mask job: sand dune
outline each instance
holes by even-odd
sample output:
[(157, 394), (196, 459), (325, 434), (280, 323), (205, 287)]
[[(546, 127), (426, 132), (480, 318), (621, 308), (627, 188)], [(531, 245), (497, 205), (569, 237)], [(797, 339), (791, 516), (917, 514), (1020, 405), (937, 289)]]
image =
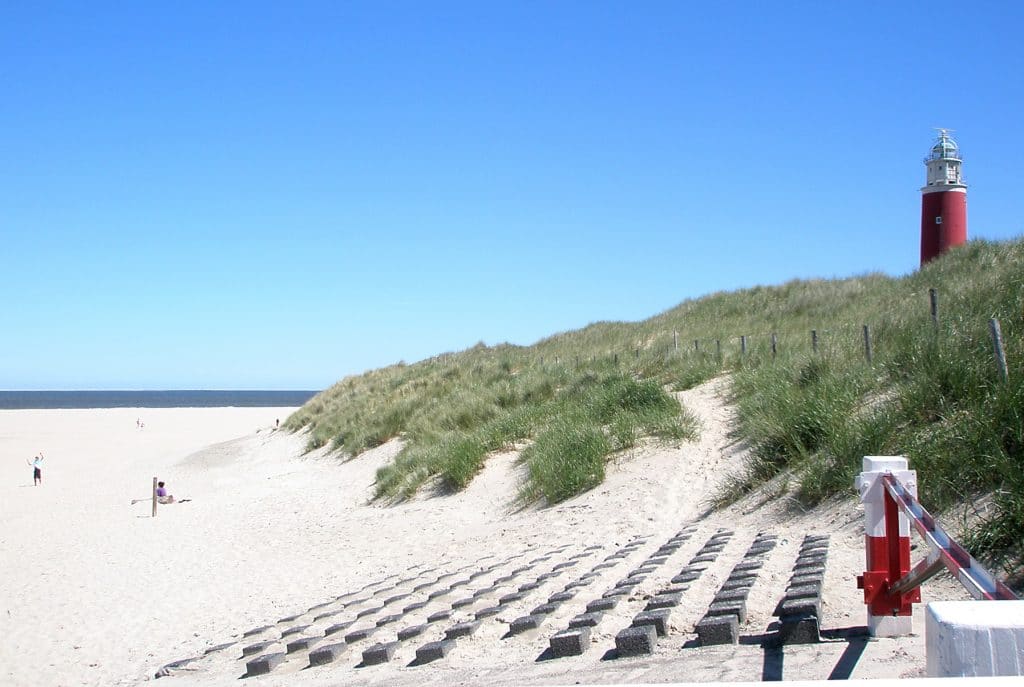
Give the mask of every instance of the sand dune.
[[(858, 510), (847, 501), (809, 514), (789, 512), (784, 502), (747, 502), (721, 513), (703, 516), (706, 497), (743, 456), (728, 436), (730, 411), (722, 399), (722, 379), (681, 394), (682, 402), (702, 419), (701, 440), (678, 447), (648, 446), (616, 460), (602, 486), (558, 506), (517, 509), (512, 501), (523, 475), (513, 453), (494, 456), (465, 492), (449, 495), (426, 494), (397, 506), (368, 503), (375, 471), (400, 449), (396, 441), (345, 463), (319, 452), (303, 455), (303, 437), (271, 430), (288, 409), (220, 409), (0, 411), (0, 599), (0, 683), (11, 685), (129, 685), (151, 680), (159, 667), (180, 659), (198, 659), (168, 673), (167, 684), (232, 684), (245, 670), (243, 633), (271, 624), (273, 638), (291, 623), (312, 624), (306, 633), (322, 632), (331, 618), (316, 619), (316, 608), (342, 616), (377, 589), (412, 594), (395, 609), (422, 598), (426, 604), (373, 639), (380, 642), (458, 597), (427, 599), (427, 589), (413, 592), (420, 580), (462, 579), (493, 564), (495, 577), (550, 554), (555, 557), (533, 569), (575, 556), (582, 572), (639, 538), (645, 542), (599, 575), (540, 631), (502, 640), (511, 622), (552, 591), (543, 587), (502, 608), (442, 662), (409, 668), (417, 641), (401, 645), (393, 662), (356, 669), (367, 640), (330, 666), (305, 669), (308, 653), (288, 661), (256, 684), (540, 684), (758, 679), (773, 667), (761, 645), (691, 648), (692, 630), (730, 566), (760, 530), (779, 537), (750, 596), (746, 635), (765, 632), (804, 533), (832, 534), (822, 626), (833, 630), (864, 625), (864, 609), (853, 581), (863, 561)], [(601, 661), (617, 632), (671, 574), (670, 570), (722, 527), (736, 532), (717, 563), (672, 612), (672, 631), (649, 658)], [(593, 631), (591, 650), (579, 657), (537, 662), (552, 633), (645, 555), (688, 527), (688, 540)], [(852, 677), (918, 675), (924, 666), (923, 639), (917, 636), (862, 644)], [(787, 679), (828, 677), (852, 643), (840, 636), (821, 644), (786, 649), (783, 673)], [(154, 474), (166, 479), (172, 493), (191, 502), (161, 507), (156, 518), (149, 517), (149, 504), (128, 505), (131, 498), (147, 496)], [(46, 456), (43, 487), (33, 487), (27, 459), (42, 449)], [(939, 598), (965, 598), (951, 583), (928, 587)], [(227, 642), (234, 647), (202, 657), (207, 649)], [(338, 597), (367, 587), (361, 597)]]

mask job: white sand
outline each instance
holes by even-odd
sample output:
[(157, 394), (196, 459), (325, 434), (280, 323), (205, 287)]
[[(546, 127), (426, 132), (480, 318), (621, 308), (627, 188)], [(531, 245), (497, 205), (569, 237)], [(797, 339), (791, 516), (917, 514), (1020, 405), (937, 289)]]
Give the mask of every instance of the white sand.
[[(411, 578), (426, 566), (441, 568), (419, 580), (462, 569), (454, 581), (490, 562), (520, 554), (504, 571), (566, 544), (562, 559), (591, 545), (603, 546), (569, 574), (489, 619), (444, 661), (408, 668), (415, 648), (438, 634), (408, 641), (389, 664), (356, 669), (362, 649), (422, 617), (412, 614), (330, 666), (301, 670), (307, 661), (294, 659), (251, 684), (531, 684), (752, 680), (780, 669), (786, 679), (829, 677), (851, 645), (864, 650), (852, 669), (852, 677), (919, 676), (924, 665), (923, 636), (856, 644), (841, 638), (772, 654), (755, 645), (684, 649), (711, 596), (760, 529), (781, 537), (750, 597), (746, 636), (765, 632), (804, 533), (832, 533), (823, 625), (826, 630), (864, 625), (864, 607), (853, 582), (864, 561), (858, 509), (848, 501), (807, 515), (792, 514), (779, 501), (759, 508), (753, 499), (703, 519), (703, 501), (724, 474), (742, 461), (742, 451), (728, 440), (729, 415), (719, 380), (680, 395), (705, 425), (700, 441), (680, 447), (649, 447), (615, 461), (604, 485), (556, 507), (516, 510), (511, 502), (522, 476), (513, 454), (495, 456), (468, 489), (457, 495), (428, 494), (396, 507), (368, 504), (375, 471), (400, 448), (394, 442), (344, 464), (321, 453), (303, 455), (303, 437), (271, 430), (287, 409), (217, 409), (0, 411), (0, 685), (120, 685), (147, 682), (164, 663), (201, 656), (208, 647), (241, 639), (242, 632), (300, 613), (393, 574)], [(672, 614), (673, 632), (661, 640), (653, 658), (601, 661), (618, 631), (720, 526), (737, 530), (728, 548)], [(596, 628), (590, 651), (580, 657), (536, 662), (550, 635), (690, 521), (698, 523), (695, 536)], [(648, 543), (602, 576), (535, 633), (502, 640), (507, 624), (641, 534)], [(240, 648), (245, 642), (174, 671), (160, 684), (233, 684), (245, 670)], [(166, 479), (171, 493), (192, 502), (161, 507), (154, 520), (148, 502), (129, 506), (130, 498), (148, 496), (154, 475)], [(966, 598), (951, 582), (929, 583), (926, 598)], [(28, 460), (41, 449), (45, 455), (43, 487), (33, 487)], [(466, 594), (456, 593), (422, 612), (437, 610)], [(393, 613), (422, 595), (396, 603)], [(312, 612), (292, 624), (311, 623)]]

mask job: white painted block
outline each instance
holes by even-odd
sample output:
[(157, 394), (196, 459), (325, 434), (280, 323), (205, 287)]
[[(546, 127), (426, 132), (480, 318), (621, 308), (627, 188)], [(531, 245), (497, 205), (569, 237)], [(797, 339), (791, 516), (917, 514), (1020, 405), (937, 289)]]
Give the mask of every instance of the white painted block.
[(1024, 675), (1024, 601), (954, 601), (928, 603), (926, 618), (926, 664), (928, 677), (1017, 676)]
[(872, 637), (894, 637), (907, 636), (912, 633), (912, 616), (874, 616), (868, 613), (868, 628), (869, 632)]

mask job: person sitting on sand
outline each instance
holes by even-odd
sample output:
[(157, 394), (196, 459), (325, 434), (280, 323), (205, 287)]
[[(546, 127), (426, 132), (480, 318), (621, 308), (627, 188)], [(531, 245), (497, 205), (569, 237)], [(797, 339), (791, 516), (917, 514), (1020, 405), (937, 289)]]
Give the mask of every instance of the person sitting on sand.
[(159, 481), (157, 487), (156, 494), (158, 503), (163, 504), (171, 504), (176, 502), (173, 496), (168, 494), (163, 481)]

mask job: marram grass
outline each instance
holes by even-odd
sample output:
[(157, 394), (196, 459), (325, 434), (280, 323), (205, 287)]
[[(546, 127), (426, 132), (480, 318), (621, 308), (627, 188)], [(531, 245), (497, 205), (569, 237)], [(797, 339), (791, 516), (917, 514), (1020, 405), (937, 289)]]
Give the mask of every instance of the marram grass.
[[(450, 490), (466, 487), (492, 452), (521, 447), (529, 478), (521, 497), (555, 502), (601, 483), (606, 458), (652, 435), (676, 442), (696, 435), (695, 423), (666, 390), (684, 390), (720, 374), (731, 373), (733, 399), (738, 410), (737, 436), (751, 445), (751, 461), (714, 499), (719, 506), (781, 474), (806, 505), (851, 490), (863, 455), (906, 455), (918, 473), (922, 502), (935, 511), (984, 499), (991, 505), (967, 536), (973, 552), (994, 561), (1020, 565), (1024, 557), (1024, 242), (972, 241), (904, 278), (873, 274), (838, 280), (797, 280), (773, 287), (762, 286), (690, 300), (640, 323), (604, 322), (549, 337), (532, 346), (478, 346), (409, 365), (400, 364), (343, 380), (313, 399), (286, 422), (292, 430), (307, 429), (311, 448), (328, 445), (351, 457), (396, 437), (406, 445), (394, 462), (378, 473), (377, 494), (384, 499), (408, 497), (433, 477)], [(1008, 382), (998, 376), (987, 323), (998, 318), (1006, 347)], [(938, 290), (938, 319), (932, 321), (928, 291)], [(863, 325), (869, 325), (872, 361), (866, 359)]]

